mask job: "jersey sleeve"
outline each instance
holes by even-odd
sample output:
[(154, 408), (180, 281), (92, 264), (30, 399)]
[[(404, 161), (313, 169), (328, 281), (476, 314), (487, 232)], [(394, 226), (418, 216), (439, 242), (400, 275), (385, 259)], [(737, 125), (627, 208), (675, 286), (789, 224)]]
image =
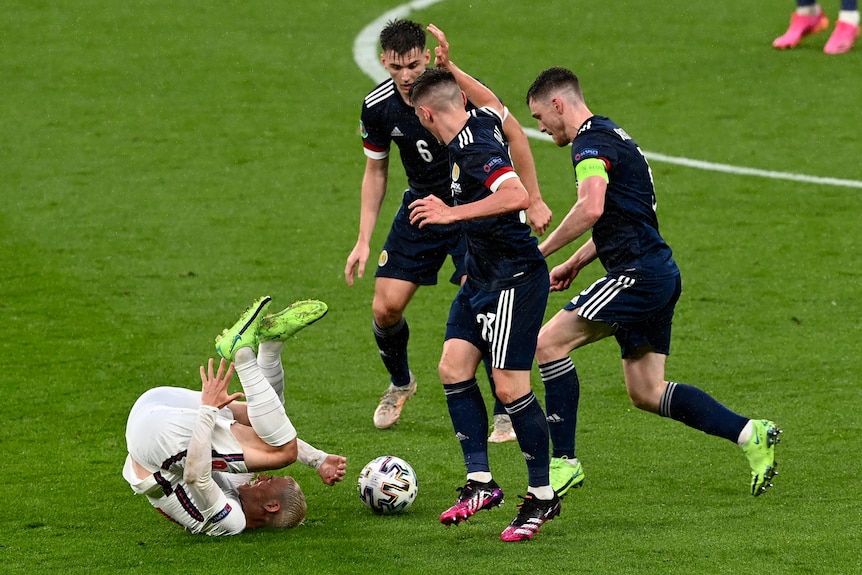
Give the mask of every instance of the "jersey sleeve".
[(503, 120), (499, 113), (493, 108), (484, 107), (473, 110), (471, 114), (493, 124), (492, 136), (477, 140), (465, 147), (464, 163), (466, 168), (490, 190), (494, 193), (503, 182), (509, 179), (518, 177), (514, 169), (503, 134), (502, 124)]
[(610, 171), (612, 167), (617, 160), (617, 153), (615, 147), (608, 141), (609, 137), (605, 134), (597, 133), (590, 133), (576, 138), (572, 145), (572, 162), (577, 174), (578, 165), (583, 161), (593, 159), (599, 160), (604, 164), (606, 171)]
[(198, 502), (200, 517), (196, 518), (202, 523), (202, 531), (212, 535), (230, 535), (242, 532), (245, 528), (246, 520), (239, 501), (228, 497), (226, 493), (213, 477), (211, 451), (213, 430), (219, 412), (217, 408), (201, 404), (198, 410), (198, 415), (189, 445), (183, 479), (185, 485), (194, 501)]
[(377, 160), (382, 160), (388, 157), (391, 146), (391, 135), (382, 124), (374, 110), (369, 108), (367, 104), (363, 104), (360, 122), (360, 133), (362, 138), (364, 153), (369, 158)]

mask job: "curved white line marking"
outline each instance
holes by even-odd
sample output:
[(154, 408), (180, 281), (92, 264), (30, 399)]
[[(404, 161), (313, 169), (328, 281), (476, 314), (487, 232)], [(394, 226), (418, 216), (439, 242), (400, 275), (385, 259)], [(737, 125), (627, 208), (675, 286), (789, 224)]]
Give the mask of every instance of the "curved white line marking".
[[(407, 17), (412, 11), (422, 9), (443, 1), (444, 0), (414, 0), (386, 12), (363, 28), (355, 40), (353, 46), (354, 60), (360, 69), (373, 80), (378, 83), (388, 79), (389, 75), (383, 67), (378, 58), (378, 47), (379, 33), (389, 20)], [(772, 171), (721, 164), (687, 158), (670, 156), (660, 153), (644, 151), (644, 153), (651, 161), (667, 163), (704, 170), (792, 181), (862, 189), (862, 181), (812, 176), (801, 174)], [(533, 128), (523, 128), (529, 137), (540, 140), (551, 141), (550, 137)]]
[(378, 48), (379, 34), (388, 21), (395, 19), (404, 19), (414, 10), (422, 9), (444, 0), (414, 0), (386, 12), (367, 25), (356, 38), (353, 45), (354, 60), (361, 70), (378, 84), (390, 77), (380, 62), (378, 56)]
[[(757, 169), (709, 162), (687, 158), (670, 156), (655, 152), (643, 151), (644, 155), (651, 161), (667, 163), (709, 171), (723, 172), (738, 175), (749, 175), (773, 179), (778, 179), (817, 184), (856, 188), (862, 189), (862, 181), (822, 177)], [(525, 133), (532, 138), (548, 141), (552, 141), (551, 137), (533, 128), (524, 128)]]

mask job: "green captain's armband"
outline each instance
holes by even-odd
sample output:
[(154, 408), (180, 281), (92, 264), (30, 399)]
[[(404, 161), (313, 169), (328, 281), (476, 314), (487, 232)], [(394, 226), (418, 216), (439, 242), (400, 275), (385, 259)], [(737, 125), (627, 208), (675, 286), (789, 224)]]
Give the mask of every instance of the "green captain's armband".
[(604, 162), (597, 158), (590, 158), (579, 162), (575, 168), (576, 175), (579, 182), (591, 176), (598, 176), (604, 179), (606, 183), (610, 181), (609, 180), (606, 167)]

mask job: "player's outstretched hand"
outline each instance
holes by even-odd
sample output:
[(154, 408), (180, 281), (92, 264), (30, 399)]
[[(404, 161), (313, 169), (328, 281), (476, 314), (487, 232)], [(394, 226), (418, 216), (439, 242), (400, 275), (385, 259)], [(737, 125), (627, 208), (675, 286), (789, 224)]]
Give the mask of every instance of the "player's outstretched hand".
[(331, 486), (344, 479), (346, 472), (346, 458), (340, 455), (330, 454), (324, 460), (318, 469), (318, 473), (325, 484)]
[(369, 245), (358, 241), (348, 257), (344, 271), (345, 280), (348, 286), (353, 286), (356, 275), (360, 278), (364, 277), (365, 266), (370, 254), (370, 249)]
[(427, 29), (438, 40), (438, 45), (435, 49), (435, 66), (445, 68), (449, 65), (449, 44), (442, 30), (430, 23)]
[(234, 365), (232, 362), (225, 370), (226, 362), (225, 358), (221, 358), (217, 372), (214, 369), (214, 360), (210, 357), (206, 370), (204, 366), (200, 366), (200, 373), (202, 384), (202, 389), (201, 404), (216, 407), (220, 409), (231, 403), (235, 400), (244, 397), (243, 393), (235, 393), (228, 396), (227, 389), (234, 373)]

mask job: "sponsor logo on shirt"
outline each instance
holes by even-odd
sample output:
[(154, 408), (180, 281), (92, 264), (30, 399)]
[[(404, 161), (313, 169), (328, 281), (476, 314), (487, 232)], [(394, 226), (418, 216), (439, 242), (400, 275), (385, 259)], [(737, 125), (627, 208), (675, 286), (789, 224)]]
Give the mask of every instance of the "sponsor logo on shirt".
[(393, 137), (403, 137), (404, 135), (398, 127), (396, 125), (391, 132), (390, 136)]
[(230, 504), (226, 504), (222, 510), (212, 517), (211, 522), (215, 523), (223, 519), (228, 516), (232, 509)]
[(490, 159), (483, 167), (484, 173), (490, 173), (496, 167), (504, 164), (502, 158), (495, 156)]
[(590, 157), (597, 157), (599, 154), (598, 150), (593, 148), (587, 148), (582, 150), (575, 155), (575, 162), (579, 161), (582, 159)]

